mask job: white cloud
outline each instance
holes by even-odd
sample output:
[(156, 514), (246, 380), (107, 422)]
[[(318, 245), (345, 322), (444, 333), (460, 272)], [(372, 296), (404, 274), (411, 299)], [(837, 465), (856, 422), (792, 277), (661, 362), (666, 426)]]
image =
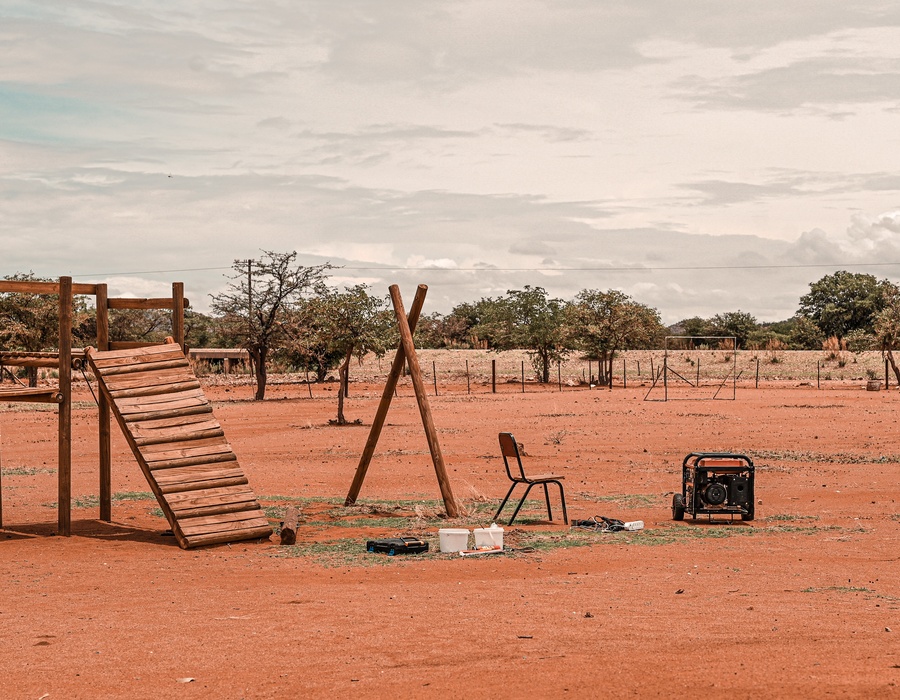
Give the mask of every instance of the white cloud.
[(0, 9), (4, 69), (0, 98), (0, 275), (31, 269), (48, 276), (70, 273), (115, 280), (122, 294), (138, 295), (183, 278), (196, 308), (205, 309), (207, 294), (221, 288), (232, 261), (258, 255), (260, 250), (297, 250), (306, 264), (345, 264), (334, 280), (433, 285), (428, 304), (445, 311), (455, 303), (536, 283), (565, 298), (584, 288), (619, 288), (659, 308), (668, 320), (742, 308), (773, 320), (790, 315), (800, 294), (829, 268), (779, 269), (764, 265), (841, 265), (900, 260), (897, 238), (900, 185), (895, 160), (900, 8), (880, 1), (765, 0), (744, 6), (705, 0), (452, 1), (443, 3), (314, 0), (298, 3), (215, 0), (176, 5), (166, 1), (84, 0), (43, 4), (13, 0)]

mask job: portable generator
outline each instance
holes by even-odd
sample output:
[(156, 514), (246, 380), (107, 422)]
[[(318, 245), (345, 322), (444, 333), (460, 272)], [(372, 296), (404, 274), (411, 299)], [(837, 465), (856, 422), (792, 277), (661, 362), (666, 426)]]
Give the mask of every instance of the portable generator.
[(681, 521), (688, 512), (695, 520), (698, 514), (728, 516), (732, 518), (738, 514), (744, 522), (754, 520), (754, 466), (750, 458), (742, 454), (726, 453), (690, 453), (684, 458), (682, 468), (682, 491), (673, 495), (672, 508), (672, 520)]

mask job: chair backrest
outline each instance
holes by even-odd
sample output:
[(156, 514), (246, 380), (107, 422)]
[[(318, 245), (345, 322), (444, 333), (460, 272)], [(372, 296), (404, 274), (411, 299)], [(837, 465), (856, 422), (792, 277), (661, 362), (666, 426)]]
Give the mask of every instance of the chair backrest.
[[(502, 455), (507, 474), (510, 480), (523, 480), (527, 478), (524, 471), (517, 442), (512, 434), (507, 432), (501, 432), (499, 435), (499, 441)], [(515, 457), (517, 469), (515, 474), (512, 468), (511, 470), (509, 459)]]

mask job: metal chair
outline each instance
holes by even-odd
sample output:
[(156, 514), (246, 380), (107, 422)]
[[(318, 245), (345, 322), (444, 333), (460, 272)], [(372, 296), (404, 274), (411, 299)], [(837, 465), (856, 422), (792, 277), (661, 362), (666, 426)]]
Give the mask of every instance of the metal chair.
[[(553, 520), (549, 496), (548, 483), (555, 483), (559, 488), (562, 508), (565, 523), (568, 524), (568, 520), (562, 481), (564, 476), (549, 474), (526, 476), (518, 446), (513, 434), (506, 432), (500, 432), (499, 437), (500, 447), (507, 475), (512, 484), (494, 516), (494, 520), (498, 519), (501, 512), (518, 484), (523, 484), (527, 487), (508, 524), (512, 525), (518, 513), (532, 488), (539, 484), (543, 485), (549, 520)], [(514, 457), (517, 467), (517, 471), (511, 467), (510, 460)]]

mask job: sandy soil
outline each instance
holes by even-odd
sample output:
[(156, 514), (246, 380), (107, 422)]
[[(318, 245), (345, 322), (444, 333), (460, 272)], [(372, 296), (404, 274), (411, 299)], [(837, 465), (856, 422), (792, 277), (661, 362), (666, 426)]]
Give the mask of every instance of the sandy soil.
[[(328, 426), (335, 413), (335, 386), (274, 385), (266, 402), (252, 402), (250, 386), (209, 386), (217, 416), (275, 526), (286, 503), (301, 506), (304, 518), (297, 547), (280, 547), (276, 539), (182, 552), (172, 539), (120, 434), (114, 437), (113, 523), (98, 523), (96, 421), (88, 393), (80, 392), (74, 416), (73, 537), (56, 537), (55, 412), (6, 406), (1, 411), (4, 525), (0, 538), (0, 658), (3, 698), (566, 697), (832, 697), (877, 698), (900, 697), (900, 508), (897, 391), (865, 391), (859, 382), (821, 390), (796, 384), (738, 387), (736, 401), (644, 401), (646, 385), (600, 392), (583, 386), (546, 389), (503, 384), (495, 395), (482, 383), (467, 391), (465, 380), (429, 398), (455, 493), (469, 516), (453, 523), (435, 520), (439, 492), (417, 408), (408, 384), (400, 388), (356, 509), (341, 509), (380, 397), (380, 385), (353, 385), (346, 414), (363, 425)], [(437, 550), (437, 527), (488, 525), (491, 508), (507, 489), (495, 436), (500, 429), (515, 432), (534, 470), (564, 473), (570, 517), (605, 516), (646, 522), (644, 531), (629, 534), (573, 533), (561, 523), (542, 522), (541, 500), (506, 533), (507, 553), (478, 558), (438, 554), (391, 558), (362, 552), (366, 538), (411, 533), (427, 536)], [(686, 453), (716, 450), (744, 452), (756, 461), (757, 519), (747, 523), (672, 522), (669, 507)]]

